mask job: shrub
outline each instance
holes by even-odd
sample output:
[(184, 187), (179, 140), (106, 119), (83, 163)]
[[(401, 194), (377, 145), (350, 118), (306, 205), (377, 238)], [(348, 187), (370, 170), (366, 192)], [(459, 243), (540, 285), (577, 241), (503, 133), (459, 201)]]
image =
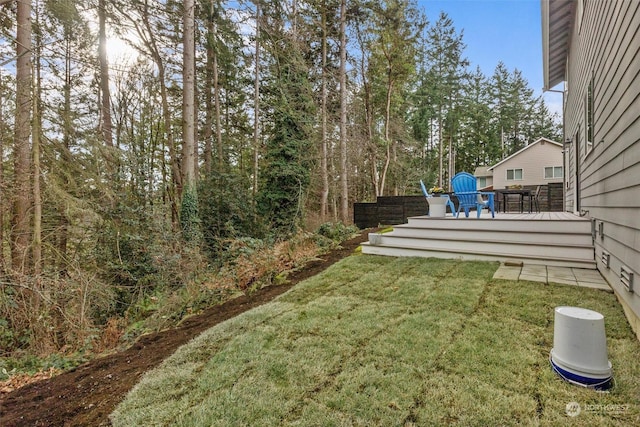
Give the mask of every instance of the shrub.
[(331, 222), (327, 222), (320, 225), (316, 232), (317, 235), (327, 238), (334, 242), (341, 242), (348, 239), (358, 232), (358, 228), (354, 225), (347, 226), (340, 222), (335, 223)]
[(231, 241), (248, 237), (259, 238), (263, 235), (263, 228), (260, 221), (255, 212), (251, 194), (248, 190), (249, 186), (247, 181), (244, 177), (228, 174), (220, 174), (202, 181), (198, 190), (199, 207), (204, 245), (212, 260), (217, 258), (228, 249)]

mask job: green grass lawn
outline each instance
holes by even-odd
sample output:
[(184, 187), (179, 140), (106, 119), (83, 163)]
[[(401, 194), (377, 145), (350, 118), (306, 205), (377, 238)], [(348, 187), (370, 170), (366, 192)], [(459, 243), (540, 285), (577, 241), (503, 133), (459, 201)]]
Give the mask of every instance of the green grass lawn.
[[(401, 426), (462, 425), (466, 426), (527, 425), (576, 425), (580, 426), (637, 425), (640, 419), (640, 348), (614, 295), (601, 291), (567, 286), (491, 279), (499, 264), (493, 263), (354, 255), (292, 289), (275, 301), (216, 326), (184, 346), (142, 380), (110, 417), (115, 426), (171, 425), (180, 426)], [(615, 387), (604, 394), (565, 383), (552, 372), (548, 359), (553, 342), (554, 307), (561, 305), (579, 306), (598, 311), (605, 316), (609, 356), (614, 368)], [(567, 405), (576, 401), (582, 410), (576, 417), (567, 415)]]

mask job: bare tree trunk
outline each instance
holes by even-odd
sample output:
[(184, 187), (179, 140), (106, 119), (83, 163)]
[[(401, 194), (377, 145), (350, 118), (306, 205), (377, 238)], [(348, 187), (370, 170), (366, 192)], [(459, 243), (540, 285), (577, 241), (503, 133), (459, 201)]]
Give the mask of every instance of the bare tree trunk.
[(385, 163), (383, 168), (381, 180), (380, 189), (381, 194), (384, 192), (385, 184), (388, 171), (391, 159), (391, 147), (392, 143), (390, 140), (390, 134), (389, 130), (390, 126), (391, 106), (391, 96), (393, 88), (393, 83), (391, 80), (391, 76), (388, 77), (387, 87), (385, 108), (384, 129), (384, 139), (386, 144), (385, 159)]
[(371, 180), (372, 188), (375, 196), (381, 196), (378, 178), (377, 151), (373, 138), (373, 108), (371, 104), (371, 85), (366, 80), (365, 74), (362, 73), (364, 91), (365, 95), (365, 111), (366, 133), (368, 150), (371, 154), (370, 158)]
[(373, 117), (372, 94), (371, 84), (367, 79), (367, 61), (365, 44), (362, 38), (362, 30), (358, 27), (356, 32), (359, 42), (361, 58), (360, 64), (360, 73), (362, 80), (362, 85), (364, 96), (364, 105), (366, 140), (365, 145), (366, 149), (370, 154), (368, 166), (370, 170), (370, 177), (371, 188), (375, 196), (381, 196), (378, 178), (377, 153), (377, 148), (373, 136)]
[(179, 219), (178, 200), (181, 200), (182, 194), (182, 175), (172, 130), (172, 120), (171, 113), (168, 101), (168, 96), (165, 77), (165, 67), (164, 62), (156, 43), (153, 37), (154, 31), (149, 21), (149, 15), (148, 6), (146, 3), (141, 13), (144, 28), (144, 32), (140, 27), (138, 21), (133, 20), (132, 23), (136, 29), (140, 37), (144, 42), (158, 68), (158, 80), (160, 88), (164, 129), (171, 164), (172, 182), (167, 191), (170, 201), (172, 224), (174, 231), (179, 230)]
[[(0, 160), (0, 277), (6, 272), (6, 267), (4, 255), (4, 227), (5, 211), (8, 201), (6, 200), (4, 176), (4, 162)], [(2, 70), (0, 70), (0, 159), (4, 159), (4, 145), (6, 134), (6, 125), (2, 109), (3, 99), (3, 93)], [(0, 290), (3, 288), (0, 285)]]
[[(100, 87), (102, 97), (100, 115), (101, 121), (100, 123), (104, 142), (107, 147), (113, 147), (113, 129), (111, 113), (111, 105), (109, 69), (106, 47), (107, 40), (106, 33), (106, 0), (99, 0), (98, 10), (99, 26), (99, 37), (98, 56), (100, 67)], [(107, 158), (108, 162), (111, 159)]]
[[(219, 85), (218, 55), (216, 46), (214, 44), (213, 69), (214, 102), (215, 110), (216, 134), (216, 139), (218, 154), (218, 169), (219, 173), (222, 173), (224, 166), (224, 150), (222, 137), (221, 120), (220, 90)], [(217, 41), (217, 26), (214, 22), (214, 42)]]
[[(36, 61), (35, 68), (35, 75), (33, 103), (32, 146), (33, 168), (33, 199), (34, 207), (33, 230), (33, 272), (35, 276), (39, 276), (42, 272), (42, 200), (40, 182), (41, 173), (40, 160), (40, 153), (42, 121), (42, 115), (40, 107), (41, 93), (41, 65), (40, 61), (41, 49), (41, 37), (39, 31), (36, 37), (35, 59)], [(38, 16), (39, 12), (36, 7), (36, 20), (39, 20)]]
[(39, 103), (37, 97), (34, 103), (33, 152), (33, 186), (34, 208), (33, 233), (33, 273), (37, 276), (41, 274), (42, 270), (42, 201), (40, 185), (40, 177), (41, 173), (40, 160), (40, 139), (38, 133), (41, 127), (36, 122), (40, 121), (40, 117), (41, 113), (38, 105)]
[(322, 66), (321, 89), (321, 160), (320, 170), (322, 185), (320, 205), (320, 214), (322, 222), (326, 222), (328, 213), (329, 180), (328, 165), (328, 152), (327, 129), (327, 104), (328, 100), (327, 83), (327, 22), (326, 17), (327, 13), (326, 6), (326, 1), (323, 1), (322, 8), (322, 21), (321, 25), (322, 35)]
[[(204, 160), (206, 174), (210, 175), (212, 168), (212, 153), (213, 123), (215, 118), (216, 134), (216, 147), (218, 156), (217, 163), (217, 169), (219, 173), (222, 172), (224, 163), (223, 146), (221, 124), (221, 114), (217, 44), (217, 25), (216, 21), (217, 15), (215, 12), (216, 0), (211, 0), (209, 6), (210, 9), (207, 24), (208, 40), (207, 47), (206, 83), (207, 93), (206, 95), (205, 130), (204, 136), (205, 140)], [(210, 91), (213, 87), (213, 93)]]
[[(194, 32), (194, 51), (193, 58), (194, 80), (194, 93), (193, 97), (194, 101), (193, 108), (193, 115), (194, 119), (193, 124), (193, 135), (194, 133), (193, 142), (193, 165), (195, 176), (196, 181), (200, 180), (199, 179), (200, 168), (199, 157), (199, 144), (198, 121), (198, 105), (197, 101), (199, 98), (199, 89), (196, 83), (195, 71), (196, 67), (195, 48), (195, 29)], [(195, 19), (194, 21), (194, 29), (195, 27)]]
[(347, 153), (347, 98), (346, 75), (346, 56), (347, 52), (346, 37), (346, 0), (341, 0), (340, 11), (340, 100), (340, 139), (341, 155), (340, 157), (341, 175), (340, 179), (341, 183), (341, 196), (340, 214), (341, 220), (345, 223), (349, 222), (348, 213), (349, 199), (348, 186)]
[(438, 155), (439, 159), (438, 176), (438, 186), (443, 188), (443, 151), (442, 134), (443, 136), (442, 129), (442, 108), (440, 105), (439, 109), (438, 122)]
[(16, 68), (16, 104), (14, 154), (14, 194), (12, 224), (12, 236), (11, 243), (12, 265), (14, 271), (24, 273), (27, 267), (28, 251), (30, 235), (30, 220), (29, 216), (31, 187), (30, 182), (30, 143), (32, 98), (31, 89), (32, 80), (31, 25), (31, 0), (17, 1), (17, 22), (16, 51), (17, 55)]
[(184, 0), (184, 7), (183, 62), (183, 118), (182, 122), (183, 140), (182, 152), (183, 156), (184, 188), (195, 189), (196, 175), (194, 157), (195, 135), (195, 42), (194, 38), (195, 34), (195, 7), (194, 0)]
[(260, 92), (260, 31), (261, 13), (260, 0), (254, 0), (256, 7), (256, 26), (255, 49), (255, 68), (254, 91), (254, 123), (253, 146), (253, 190), (254, 200), (258, 190), (259, 155), (260, 151), (260, 135), (259, 120), (260, 104), (259, 100)]
[(210, 178), (212, 170), (212, 148), (213, 126), (213, 111), (212, 98), (213, 96), (212, 91), (214, 76), (214, 57), (216, 54), (214, 44), (214, 24), (215, 15), (213, 11), (214, 9), (215, 0), (209, 2), (209, 12), (207, 18), (207, 42), (205, 84), (205, 118), (203, 134), (204, 143), (203, 160), (203, 164), (206, 176)]
[[(71, 155), (71, 139), (73, 130), (72, 126), (71, 117), (71, 57), (70, 34), (65, 34), (65, 81), (63, 90), (64, 96), (63, 114), (62, 159), (62, 164), (66, 166), (71, 164), (72, 160)], [(61, 275), (67, 274), (67, 257), (68, 237), (69, 219), (67, 215), (66, 203), (63, 199), (59, 208), (59, 223), (57, 235), (58, 239), (58, 269)], [(64, 188), (69, 189), (70, 185), (69, 174), (62, 173)]]
[(298, 40), (297, 21), (298, 17), (297, 8), (297, 0), (292, 0), (292, 34), (293, 40), (297, 42)]

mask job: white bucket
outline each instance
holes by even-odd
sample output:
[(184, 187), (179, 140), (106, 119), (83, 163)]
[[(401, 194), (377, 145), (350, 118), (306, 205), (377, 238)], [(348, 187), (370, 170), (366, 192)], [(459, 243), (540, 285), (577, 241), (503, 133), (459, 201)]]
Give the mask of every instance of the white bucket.
[(565, 379), (586, 386), (592, 386), (598, 388), (609, 388), (612, 376), (612, 366), (608, 358), (603, 314), (591, 310), (575, 307), (562, 306), (555, 308), (554, 331), (554, 345), (550, 355), (552, 365), (555, 371)]

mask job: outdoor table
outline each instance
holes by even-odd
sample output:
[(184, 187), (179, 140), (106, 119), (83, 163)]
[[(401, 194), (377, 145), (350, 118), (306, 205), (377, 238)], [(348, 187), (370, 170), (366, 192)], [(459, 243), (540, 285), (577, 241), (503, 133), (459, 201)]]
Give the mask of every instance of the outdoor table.
[(498, 194), (499, 207), (501, 204), (503, 212), (507, 212), (507, 204), (510, 197), (515, 195), (519, 197), (519, 204), (521, 214), (524, 210), (524, 199), (528, 197), (529, 205), (528, 212), (531, 213), (532, 207), (532, 199), (531, 190), (523, 188), (524, 189), (494, 189), (493, 191)]

